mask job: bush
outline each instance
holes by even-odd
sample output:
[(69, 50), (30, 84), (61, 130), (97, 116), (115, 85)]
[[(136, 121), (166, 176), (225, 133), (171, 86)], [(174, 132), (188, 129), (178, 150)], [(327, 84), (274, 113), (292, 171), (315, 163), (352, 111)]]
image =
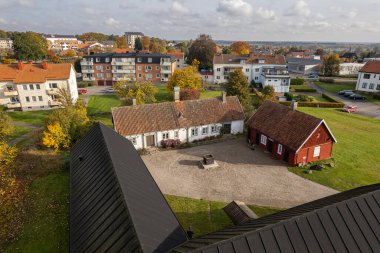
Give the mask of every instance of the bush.
[(198, 90), (193, 89), (189, 89), (185, 88), (185, 89), (180, 90), (180, 100), (194, 100), (199, 99), (200, 95), (200, 91)]
[(374, 99), (380, 100), (380, 92), (376, 92), (378, 93), (374, 93), (373, 96)]
[(340, 101), (336, 99), (335, 98), (328, 95), (324, 93), (322, 93), (322, 97), (329, 101), (329, 102), (340, 103)]
[(294, 100), (294, 95), (293, 94), (289, 92), (290, 93), (286, 93), (284, 94), (287, 100), (287, 101), (291, 101)]
[(298, 101), (308, 102), (312, 102), (313, 100), (313, 99), (306, 95), (299, 95), (294, 98)]
[[(298, 102), (298, 106), (301, 107), (312, 107), (329, 108), (343, 108), (345, 105), (342, 103), (338, 103), (320, 102)], [(285, 102), (280, 102), (278, 103), (288, 106), (292, 105), (291, 104), (291, 102), (287, 101)]]
[(310, 88), (295, 88), (295, 92), (316, 92), (316, 89)]
[(291, 79), (290, 84), (291, 85), (303, 85), (305, 81), (303, 78), (297, 78), (295, 79)]
[(161, 146), (164, 148), (176, 148), (180, 146), (181, 145), (181, 141), (177, 139), (165, 139), (167, 140), (162, 140), (161, 142)]
[(335, 83), (335, 80), (332, 78), (319, 78), (320, 83), (321, 82), (328, 83)]

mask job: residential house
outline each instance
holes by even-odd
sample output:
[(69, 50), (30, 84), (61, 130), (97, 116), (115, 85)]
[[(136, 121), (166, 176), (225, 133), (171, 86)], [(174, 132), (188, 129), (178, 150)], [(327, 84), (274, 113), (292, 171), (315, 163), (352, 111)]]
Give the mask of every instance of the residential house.
[(201, 70), (200, 73), (202, 79), (202, 83), (206, 83), (213, 84), (214, 82), (214, 75), (212, 71)]
[(236, 69), (241, 69), (246, 78), (251, 83), (253, 80), (256, 84), (260, 84), (264, 87), (268, 85), (273, 86), (276, 93), (284, 93), (289, 92), (290, 82), (290, 77), (288, 72), (286, 69), (286, 64), (285, 57), (280, 55), (273, 56), (267, 55), (251, 55), (253, 54), (245, 55), (221, 54), (215, 54), (213, 62), (214, 83), (222, 83), (227, 82), (230, 73)]
[(136, 53), (123, 53), (119, 54), (115, 53), (110, 53), (94, 54), (87, 56), (85, 56), (81, 62), (82, 70), (82, 76), (84, 81), (94, 81), (98, 85), (111, 85), (116, 82), (121, 80), (126, 81), (140, 81), (163, 82), (167, 82), (172, 75), (176, 68), (176, 62), (172, 56), (165, 54), (155, 54), (135, 52)]
[(287, 58), (286, 60), (288, 65), (288, 69), (290, 73), (295, 74), (307, 75), (312, 74), (319, 74), (324, 61), (320, 60), (313, 59), (307, 58)]
[(245, 115), (238, 98), (234, 96), (228, 97), (224, 94), (221, 99), (217, 98), (198, 100), (193, 100), (179, 101), (179, 89), (174, 92), (175, 101), (171, 102), (137, 105), (116, 108), (112, 108), (112, 114), (115, 130), (119, 134), (132, 141), (136, 149), (141, 149), (153, 146), (161, 146), (161, 141), (169, 139), (179, 140), (184, 143), (220, 135), (222, 132), (228, 134), (237, 134), (243, 132), (243, 128)]
[(360, 69), (356, 86), (356, 90), (373, 93), (376, 92), (380, 92), (380, 61), (369, 61)]
[(125, 32), (125, 36), (127, 44), (127, 47), (133, 49), (135, 48), (135, 41), (138, 37), (139, 38), (141, 39), (144, 35), (143, 33), (139, 32)]
[(341, 55), (340, 54), (340, 58), (341, 62), (356, 62), (358, 59), (359, 58), (357, 54), (353, 52), (347, 52), (345, 53)]
[(177, 51), (175, 52), (169, 52), (166, 54), (173, 56), (173, 57), (176, 62), (176, 67), (177, 69), (181, 69), (188, 66), (185, 62), (185, 54), (182, 52)]
[(59, 35), (49, 34), (45, 34), (44, 37), (47, 41), (48, 45), (48, 50), (63, 51), (70, 49), (75, 50), (79, 49), (78, 48), (78, 39), (73, 35)]
[(0, 38), (0, 49), (4, 49), (9, 50), (13, 48), (13, 41), (11, 39), (7, 38)]
[(130, 142), (102, 124), (98, 123), (71, 149), (70, 164), (69, 252), (133, 252), (158, 253), (171, 252), (175, 253), (186, 252), (250, 253), (257, 252), (269, 253), (274, 252), (380, 252), (379, 233), (380, 229), (379, 216), (380, 184), (365, 186), (329, 196), (282, 211), (258, 218), (250, 218), (240, 225), (233, 225), (220, 230), (192, 238), (185, 233), (150, 172)]
[(20, 62), (18, 64), (6, 65), (0, 65), (0, 105), (4, 105), (7, 109), (18, 110), (42, 110), (60, 106), (59, 97), (59, 89), (67, 89), (74, 103), (77, 100), (78, 94), (75, 70), (71, 64), (49, 64), (45, 62), (38, 64), (28, 64)]
[(358, 75), (359, 72), (362, 67), (364, 67), (365, 64), (363, 63), (340, 63), (340, 70), (339, 75), (343, 76), (346, 75)]
[(337, 141), (324, 120), (298, 111), (296, 109), (297, 102), (292, 102), (291, 108), (271, 101), (266, 101), (260, 107), (253, 116), (249, 119), (248, 124), (249, 128), (248, 133), (248, 140), (252, 145), (256, 145), (272, 154), (275, 158), (287, 162), (290, 166), (294, 166), (331, 158), (332, 154), (333, 144)]

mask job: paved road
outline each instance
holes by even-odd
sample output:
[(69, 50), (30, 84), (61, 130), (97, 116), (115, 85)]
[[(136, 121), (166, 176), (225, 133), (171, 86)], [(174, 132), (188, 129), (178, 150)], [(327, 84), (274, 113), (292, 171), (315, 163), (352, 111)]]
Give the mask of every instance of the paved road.
[(346, 97), (331, 93), (323, 89), (316, 85), (312, 82), (307, 83), (313, 88), (317, 90), (317, 92), (322, 93), (326, 93), (347, 105), (354, 105), (358, 106), (358, 112), (355, 113), (357, 114), (377, 119), (380, 119), (380, 105), (365, 101), (366, 102), (356, 100), (352, 100)]
[[(202, 199), (227, 202), (234, 200), (239, 200), (249, 204), (287, 208), (337, 193), (337, 191), (305, 179), (287, 170), (286, 164), (280, 161), (271, 159), (269, 155), (260, 150), (251, 150), (243, 138), (218, 143), (177, 150), (167, 151), (160, 151), (150, 155), (141, 156), (162, 191), (166, 194)], [(212, 153), (220, 167), (207, 170), (199, 169), (198, 164), (204, 154)]]
[(90, 96), (95, 95), (111, 95), (116, 93), (110, 93), (105, 91), (105, 89), (110, 88), (112, 87), (110, 86), (91, 86), (93, 87), (89, 87), (85, 88), (89, 91), (83, 96), (85, 96), (84, 99), (85, 103), (87, 104), (90, 98)]

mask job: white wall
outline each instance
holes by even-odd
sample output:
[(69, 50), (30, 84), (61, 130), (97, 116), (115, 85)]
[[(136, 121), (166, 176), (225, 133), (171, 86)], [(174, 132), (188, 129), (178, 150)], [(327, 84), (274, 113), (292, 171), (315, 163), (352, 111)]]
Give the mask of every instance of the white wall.
[(231, 126), (231, 130), (232, 134), (234, 134), (243, 133), (244, 129), (244, 120), (239, 120), (241, 121), (232, 121)]
[(271, 86), (274, 87), (276, 93), (282, 93), (289, 92), (290, 84), (290, 78), (267, 78), (263, 77), (263, 83), (262, 81), (263, 87), (267, 86)]
[[(360, 72), (358, 76), (358, 82), (357, 80), (356, 90), (368, 92), (380, 92), (380, 75), (379, 73), (375, 74), (376, 73), (369, 74), (371, 73), (364, 73)], [(367, 74), (371, 75), (369, 79), (364, 79), (364, 75)], [(370, 88), (371, 84), (373, 84), (373, 88), (371, 90)], [(365, 83), (366, 87), (362, 87)]]
[(358, 74), (358, 73), (360, 70), (365, 64), (363, 63), (341, 63), (340, 66), (340, 75), (349, 75)]

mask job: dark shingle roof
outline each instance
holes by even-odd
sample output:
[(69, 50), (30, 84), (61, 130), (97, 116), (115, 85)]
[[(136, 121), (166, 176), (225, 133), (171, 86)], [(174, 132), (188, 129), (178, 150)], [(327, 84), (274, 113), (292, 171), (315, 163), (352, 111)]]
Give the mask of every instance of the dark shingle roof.
[[(257, 130), (261, 133), (288, 147), (291, 151), (297, 151), (320, 124), (325, 124), (328, 130), (327, 124), (323, 120), (302, 112), (296, 111), (292, 111), (289, 107), (270, 101), (265, 101), (252, 117), (248, 121), (249, 126)], [(330, 133), (331, 137), (336, 141), (333, 135)]]
[(112, 108), (113, 121), (117, 132), (124, 136), (160, 131), (164, 131), (216, 123), (228, 122), (238, 120), (244, 120), (245, 117), (244, 112), (237, 97), (231, 95), (224, 104), (221, 99), (215, 98), (209, 99), (191, 100), (176, 102), (170, 102), (121, 107), (117, 108)]
[(327, 197), (277, 213), (254, 220), (239, 226), (235, 226), (194, 239), (174, 249), (173, 252), (215, 252), (219, 253), (250, 252), (347, 252), (380, 252), (380, 184), (358, 188)]
[(288, 58), (285, 60), (289, 63), (297, 64), (302, 65), (316, 65), (321, 64), (324, 62), (321, 60), (305, 58)]
[(70, 184), (70, 252), (164, 252), (188, 240), (185, 234), (157, 185), (133, 146), (130, 142), (102, 124), (96, 124), (83, 139), (72, 148), (71, 153)]
[(246, 60), (246, 64), (267, 64), (284, 65), (286, 64), (285, 57), (281, 55), (271, 56), (273, 55), (252, 55), (254, 54), (246, 55), (222, 54), (215, 54), (213, 59), (213, 63), (216, 64), (240, 64), (241, 59), (242, 60)]

